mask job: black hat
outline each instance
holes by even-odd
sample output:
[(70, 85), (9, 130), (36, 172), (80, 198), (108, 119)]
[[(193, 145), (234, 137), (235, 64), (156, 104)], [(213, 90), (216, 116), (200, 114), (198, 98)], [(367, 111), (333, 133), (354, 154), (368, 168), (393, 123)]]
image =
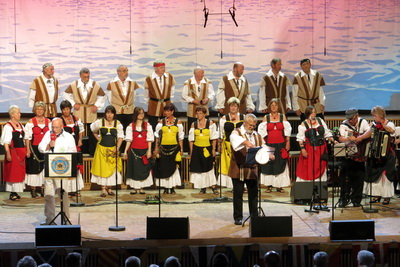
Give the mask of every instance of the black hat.
[(348, 119), (350, 119), (354, 117), (358, 112), (358, 110), (353, 108), (346, 110), (345, 114), (345, 118)]

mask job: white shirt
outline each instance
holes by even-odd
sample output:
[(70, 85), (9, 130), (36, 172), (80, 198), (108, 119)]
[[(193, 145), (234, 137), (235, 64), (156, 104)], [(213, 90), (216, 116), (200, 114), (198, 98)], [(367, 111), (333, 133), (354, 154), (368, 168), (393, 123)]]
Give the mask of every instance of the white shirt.
[[(210, 132), (210, 140), (214, 140), (219, 138), (218, 130), (217, 129), (215, 123), (211, 124), (210, 124), (209, 128)], [(189, 142), (193, 142), (195, 141), (195, 137), (194, 134), (195, 128), (193, 127), (194, 128), (190, 128), (189, 132), (188, 139)]]
[[(85, 84), (79, 79), (78, 81), (77, 88), (85, 101), (88, 94), (93, 87), (93, 85), (94, 81), (91, 79), (90, 78), (87, 84), (85, 89)], [(104, 107), (105, 101), (105, 96), (101, 96), (97, 95), (96, 97), (96, 101), (94, 105), (97, 106), (98, 109), (102, 109)], [(69, 93), (63, 92), (63, 98), (71, 103), (71, 104), (73, 107), (76, 103), (74, 99), (74, 97), (72, 93)]]
[(352, 126), (353, 129), (350, 128), (350, 127), (344, 124), (343, 123), (347, 122), (350, 126), (351, 124), (346, 121), (348, 120), (344, 120), (342, 124), (340, 125), (339, 130), (340, 136), (347, 138), (353, 135), (353, 130), (354, 128), (359, 134), (363, 134), (369, 130), (370, 128), (368, 121), (364, 119), (361, 122), (362, 117), (358, 117), (358, 121), (356, 126)]
[[(180, 141), (184, 139), (184, 132), (182, 123), (178, 123), (177, 125), (178, 129), (178, 138)], [(161, 131), (162, 126), (163, 126), (161, 122), (157, 124), (156, 127), (154, 134), (156, 138), (159, 138), (160, 137), (159, 134), (160, 129)], [(170, 125), (168, 126), (172, 126), (174, 125)]]
[[(268, 136), (267, 126), (267, 122), (262, 122), (258, 127), (258, 131), (257, 131), (261, 136), (263, 139), (267, 136)], [(291, 136), (292, 127), (288, 121), (283, 121), (284, 129), (284, 136), (288, 137)], [(277, 121), (272, 121), (271, 119), (271, 122), (279, 122), (279, 120)]]
[[(298, 92), (299, 86), (296, 84), (294, 84), (293, 87), (292, 95), (293, 109), (294, 111), (299, 110), (300, 110), (300, 107), (298, 103)], [(319, 100), (321, 105), (325, 106), (325, 100), (326, 98), (324, 93), (323, 86), (320, 86), (319, 96)], [(309, 83), (312, 85), (315, 79), (316, 71), (312, 69), (310, 71), (310, 78)], [(300, 72), (300, 76), (303, 77), (307, 75), (302, 69)], [(311, 86), (310, 87), (310, 91), (312, 91), (312, 86)]]
[[(188, 93), (189, 89), (188, 85), (186, 84), (185, 84), (182, 91), (182, 98), (185, 102), (190, 103), (194, 100)], [(190, 84), (194, 84), (197, 85), (197, 90), (195, 90), (195, 93), (197, 97), (199, 97), (202, 83), (203, 84), (205, 84), (207, 83), (205, 79), (203, 78), (200, 82), (200, 84), (198, 84), (194, 76), (190, 79)], [(210, 82), (209, 85), (207, 89), (207, 97), (211, 102), (214, 98), (215, 94), (213, 86)]]
[[(153, 80), (155, 77), (160, 90), (161, 94), (163, 93), (164, 85), (165, 81), (169, 76), (167, 72), (165, 72), (160, 78), (154, 71), (151, 76), (151, 80)], [(143, 95), (146, 102), (146, 104), (149, 100), (149, 96), (148, 87), (147, 89), (144, 85), (144, 93)], [(174, 99), (175, 86), (174, 84), (171, 88), (171, 94), (170, 98), (172, 102), (173, 97)]]
[[(90, 127), (92, 131), (92, 132), (97, 133), (98, 131), (100, 136), (100, 132), (99, 131), (102, 126), (102, 119), (99, 119), (92, 123), (91, 123)], [(118, 121), (116, 128), (117, 130), (117, 136), (118, 140), (120, 138), (124, 139), (123, 125)], [(103, 127), (109, 128), (113, 128), (113, 126), (105, 126)], [(114, 121), (113, 124), (114, 126)]]
[[(257, 132), (256, 131), (252, 131), (250, 134), (246, 132), (244, 125), (243, 125), (239, 128), (240, 130), (240, 132), (245, 135), (245, 136), (239, 135), (239, 132), (235, 129), (230, 136), (230, 139), (231, 145), (234, 150), (234, 151), (238, 151), (245, 147), (242, 143), (247, 140), (251, 142), (254, 145), (256, 145), (256, 141), (255, 137), (257, 136)], [(262, 138), (262, 146), (265, 142)], [(247, 139), (245, 138), (246, 137), (247, 137)]]
[[(305, 135), (306, 129), (306, 128), (302, 122), (298, 127), (298, 133), (296, 137), (297, 142), (298, 141), (303, 141), (303, 143), (306, 139)], [(328, 128), (324, 120), (320, 118), (319, 119), (321, 122), (321, 124), (324, 128), (324, 137), (325, 139), (331, 137), (332, 137), (332, 132)], [(317, 128), (321, 125), (318, 123), (318, 119), (316, 119), (316, 124), (312, 125), (313, 126), (309, 128)]]
[[(216, 104), (215, 109), (221, 109), (225, 108), (225, 102), (227, 101), (225, 98), (225, 84), (223, 79), (221, 77), (221, 80), (219, 84), (216, 96)], [(239, 91), (244, 87), (246, 80), (246, 79), (243, 75), (238, 79), (234, 76), (232, 70), (228, 75), (227, 77), (228, 81), (231, 80), (235, 79), (235, 83), (237, 83), (239, 87)], [(246, 97), (246, 109), (249, 110), (254, 110), (255, 106), (253, 102), (251, 97), (251, 93), (248, 94), (243, 96)], [(249, 91), (251, 92), (250, 89), (249, 87)]]
[[(150, 124), (148, 122), (147, 124), (147, 128), (146, 141), (149, 142), (154, 142), (154, 133)], [(125, 141), (128, 142), (132, 142), (132, 124), (129, 124), (129, 125), (126, 129)], [(140, 127), (136, 126), (136, 130), (139, 131), (143, 130), (142, 129), (141, 125)]]
[[(13, 128), (8, 124), (8, 123), (4, 125), (4, 128), (3, 128), (1, 137), (0, 142), (1, 145), (7, 144), (11, 144)], [(23, 129), (15, 129), (21, 133)]]
[[(63, 130), (61, 134), (55, 139), (54, 153), (71, 152), (77, 152), (76, 147), (75, 140), (73, 136), (67, 132)], [(52, 151), (51, 149), (47, 150), (46, 149), (48, 145), (51, 141), (51, 137), (52, 131), (48, 131), (44, 136), (38, 147), (39, 151), (42, 153), (51, 153)]]
[[(128, 87), (129, 81), (134, 81), (129, 77), (127, 77), (124, 82), (121, 81), (117, 75), (113, 80), (110, 81), (110, 83), (113, 82), (117, 82), (120, 86), (121, 87), (123, 96), (127, 97), (126, 96), (128, 92)], [(111, 90), (107, 90), (106, 93), (109, 103), (112, 103), (112, 92)], [(133, 90), (132, 95), (133, 99), (135, 99), (135, 90)]]
[[(27, 122), (24, 128), (25, 134), (24, 139), (27, 140), (32, 140), (33, 134), (33, 129), (34, 125), (33, 122)], [(44, 123), (40, 124), (38, 124), (38, 127), (42, 129), (46, 126), (46, 124)], [(51, 121), (49, 120), (48, 128), (51, 129)]]
[[(262, 78), (260, 82), (259, 97), (259, 111), (263, 112), (262, 111), (267, 109), (269, 103), (266, 103), (266, 87), (265, 80)], [(271, 69), (265, 74), (269, 77), (277, 78), (277, 84), (284, 77), (284, 73), (280, 71), (276, 77), (275, 76)], [(289, 85), (286, 85), (286, 94), (285, 103), (287, 108), (292, 109), (292, 107), (289, 92)]]
[[(52, 102), (56, 102), (54, 101), (56, 94), (55, 96), (56, 91), (54, 82), (54, 78), (49, 78), (51, 79), (46, 78), (43, 74), (39, 75), (42, 77), (48, 94), (49, 96), (49, 100)], [(29, 102), (28, 100), (28, 105), (31, 109), (33, 107), (35, 102), (36, 90), (38, 90), (38, 88), (35, 90), (30, 89), (29, 96), (28, 95)]]

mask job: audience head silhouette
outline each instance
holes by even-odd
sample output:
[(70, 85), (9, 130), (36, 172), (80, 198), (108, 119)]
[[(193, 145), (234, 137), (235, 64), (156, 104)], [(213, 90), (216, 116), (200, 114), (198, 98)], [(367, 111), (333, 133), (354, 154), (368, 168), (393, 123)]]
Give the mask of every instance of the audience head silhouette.
[(265, 266), (268, 267), (275, 267), (279, 266), (280, 262), (280, 257), (278, 253), (274, 251), (269, 251), (265, 254), (264, 258)]

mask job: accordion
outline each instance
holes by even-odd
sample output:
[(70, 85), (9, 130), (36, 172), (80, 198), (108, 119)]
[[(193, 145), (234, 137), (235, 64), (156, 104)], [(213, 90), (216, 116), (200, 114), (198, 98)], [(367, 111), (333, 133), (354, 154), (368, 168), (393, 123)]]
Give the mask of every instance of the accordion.
[(369, 144), (369, 150), (368, 148), (370, 158), (386, 158), (388, 155), (391, 143), (391, 139), (389, 133), (385, 131), (374, 130), (372, 133), (371, 137), (371, 141)]

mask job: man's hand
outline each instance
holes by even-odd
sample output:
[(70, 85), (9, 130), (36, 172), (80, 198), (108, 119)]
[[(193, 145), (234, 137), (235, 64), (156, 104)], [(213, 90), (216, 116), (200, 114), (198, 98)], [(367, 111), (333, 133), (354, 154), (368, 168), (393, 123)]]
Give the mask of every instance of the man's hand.
[(200, 101), (198, 100), (193, 100), (192, 103), (196, 105), (200, 105)]
[(301, 111), (300, 110), (296, 110), (295, 112), (297, 116), (300, 116), (301, 115)]
[(97, 113), (98, 107), (94, 105), (92, 107), (91, 105), (91, 109), (90, 107), (92, 113)]
[(80, 104), (74, 104), (74, 110), (78, 111), (80, 108)]

